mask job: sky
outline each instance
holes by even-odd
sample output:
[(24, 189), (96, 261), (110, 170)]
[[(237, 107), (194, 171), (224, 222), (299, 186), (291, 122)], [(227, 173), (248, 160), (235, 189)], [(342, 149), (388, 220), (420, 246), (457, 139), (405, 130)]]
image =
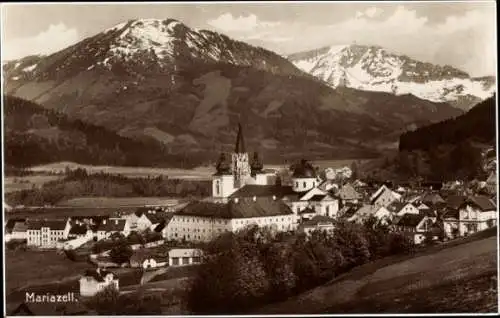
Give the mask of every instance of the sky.
[(462, 2), (445, 1), (439, 2), (422, 1), (414, 2), (366, 2), (362, 3), (320, 2), (292, 2), (186, 3), (140, 3), (79, 4), (75, 3), (29, 4), (2, 4), (2, 60), (14, 59), (33, 54), (50, 54), (129, 19), (152, 18), (164, 19), (171, 18), (179, 20), (191, 28), (207, 29), (223, 33), (235, 39), (272, 50), (283, 55), (334, 45), (355, 43), (381, 46), (395, 53), (404, 54), (416, 59), (442, 65), (447, 64), (463, 70), (474, 76), (496, 75), (496, 7), (494, 1), (471, 1)]

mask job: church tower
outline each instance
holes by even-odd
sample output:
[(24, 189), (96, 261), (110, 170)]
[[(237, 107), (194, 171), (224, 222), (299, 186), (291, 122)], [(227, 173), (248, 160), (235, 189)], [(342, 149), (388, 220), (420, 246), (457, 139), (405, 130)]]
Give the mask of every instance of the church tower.
[(236, 142), (235, 151), (232, 155), (232, 162), (234, 182), (234, 187), (237, 189), (245, 185), (245, 180), (251, 176), (251, 170), (249, 162), (249, 157), (247, 152), (246, 152), (241, 124), (238, 124), (238, 130)]

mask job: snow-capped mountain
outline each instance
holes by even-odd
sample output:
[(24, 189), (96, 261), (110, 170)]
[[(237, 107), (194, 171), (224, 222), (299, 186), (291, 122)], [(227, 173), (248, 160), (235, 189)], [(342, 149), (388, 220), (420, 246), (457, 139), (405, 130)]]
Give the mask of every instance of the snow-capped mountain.
[(290, 63), (278, 55), (270, 51), (241, 42), (233, 40), (222, 34), (206, 30), (195, 30), (174, 19), (138, 19), (121, 23), (61, 51), (47, 57), (39, 56), (34, 56), (6, 63), (3, 68), (10, 80), (37, 79), (51, 79), (72, 76), (82, 72), (94, 70), (107, 70), (117, 74), (158, 73), (164, 73), (174, 72), (184, 64), (189, 64), (194, 59), (206, 62), (226, 63), (243, 66), (249, 66), (271, 72), (297, 74), (301, 72)]
[(450, 66), (440, 66), (418, 61), (403, 55), (397, 55), (377, 46), (355, 45), (338, 45), (301, 53), (293, 54), (288, 57), (298, 68), (322, 80), (332, 87), (344, 86), (361, 90), (385, 92), (392, 93), (396, 95), (411, 94), (420, 98), (435, 102), (446, 102), (463, 109), (467, 109), (478, 102), (492, 96), (495, 90), (495, 79), (490, 77), (472, 78), (466, 73)]
[(247, 128), (246, 141), (256, 149), (265, 149), (267, 157), (282, 158), (284, 152), (299, 157), (305, 152), (328, 158), (336, 154), (343, 156), (364, 157), (376, 155), (378, 147), (393, 147), (401, 131), (460, 115), (463, 111), (444, 103), (436, 103), (409, 95), (395, 96), (391, 94), (344, 88), (333, 89), (310, 74), (301, 70), (290, 61), (274, 52), (239, 41), (215, 32), (190, 28), (181, 22), (171, 19), (140, 19), (121, 23), (58, 52), (45, 56), (32, 56), (3, 64), (6, 94), (34, 102), (46, 108), (63, 113), (69, 118), (105, 127), (121, 136), (142, 140), (160, 142), (170, 153), (181, 154), (200, 151), (213, 158), (213, 152), (223, 144), (231, 150), (234, 140), (234, 127), (239, 121)]

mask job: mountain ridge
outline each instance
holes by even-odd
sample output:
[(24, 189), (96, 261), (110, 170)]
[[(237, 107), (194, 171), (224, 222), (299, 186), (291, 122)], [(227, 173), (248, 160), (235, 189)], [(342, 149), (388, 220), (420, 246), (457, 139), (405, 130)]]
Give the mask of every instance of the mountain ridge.
[(395, 96), (382, 92), (369, 92), (346, 88), (333, 89), (323, 82), (300, 70), (289, 61), (273, 52), (246, 44), (215, 32), (194, 30), (175, 20), (143, 19), (123, 22), (51, 55), (34, 57), (19, 61), (12, 61), (4, 65), (5, 79), (5, 91), (9, 94), (35, 102), (46, 108), (64, 113), (67, 117), (103, 126), (127, 138), (159, 141), (172, 153), (203, 153), (216, 158), (218, 152), (231, 148), (235, 137), (234, 128), (239, 121), (246, 127), (246, 138), (255, 150), (262, 151), (272, 158), (294, 157), (308, 154), (312, 158), (358, 156), (375, 156), (378, 152), (378, 144), (396, 144), (399, 132), (433, 122), (459, 115), (461, 111), (445, 103), (434, 103), (407, 95)]
[(346, 86), (363, 90), (388, 92), (397, 95), (410, 93), (420, 98), (436, 102), (447, 102), (456, 107), (466, 110), (493, 94), (495, 87), (495, 78), (490, 76), (472, 77), (465, 72), (449, 65), (440, 66), (427, 62), (422, 62), (404, 55), (394, 53), (380, 46), (353, 44), (349, 45), (341, 45), (327, 46), (317, 49), (288, 55), (287, 58), (299, 68), (323, 81), (332, 87)]

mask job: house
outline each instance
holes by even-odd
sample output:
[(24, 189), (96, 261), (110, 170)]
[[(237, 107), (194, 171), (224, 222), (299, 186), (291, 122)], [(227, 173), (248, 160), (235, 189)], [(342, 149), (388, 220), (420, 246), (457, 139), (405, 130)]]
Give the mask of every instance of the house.
[(330, 217), (322, 215), (316, 215), (311, 219), (301, 222), (298, 228), (298, 231), (304, 233), (309, 236), (312, 232), (317, 231), (324, 231), (328, 233), (332, 233), (334, 229), (334, 224), (335, 220)]
[(385, 207), (381, 206), (368, 205), (364, 205), (358, 209), (354, 214), (346, 219), (349, 221), (358, 223), (362, 223), (369, 219), (369, 218), (373, 216), (383, 223), (388, 224), (392, 219), (393, 213)]
[(51, 220), (46, 219), (42, 220), (27, 220), (27, 245), (32, 246), (44, 248), (55, 248), (57, 241), (67, 238), (70, 230), (70, 224), (69, 220), (63, 220), (53, 219)]
[(11, 237), (10, 235), (11, 240), (26, 240), (27, 238), (27, 226), (25, 222), (16, 222), (12, 230)]
[(171, 249), (168, 254), (169, 255), (169, 259), (168, 266), (181, 266), (201, 264), (202, 262), (203, 253), (201, 249), (181, 248), (177, 248), (175, 249)]
[[(13, 237), (17, 237), (20, 239), (26, 239), (26, 231), (23, 231), (20, 224), (25, 224), (26, 220), (27, 219), (19, 218), (11, 218), (5, 223), (4, 240), (7, 242), (15, 238)], [(14, 236), (13, 231), (16, 226), (16, 223), (18, 227), (16, 230), (17, 232)]]
[(153, 255), (146, 249), (141, 249), (134, 252), (130, 259), (130, 266), (136, 268), (142, 268), (144, 269), (162, 267), (169, 265), (169, 258), (157, 255)]
[(93, 233), (89, 226), (85, 224), (74, 224), (71, 228), (68, 234), (68, 238), (70, 239), (85, 238), (83, 237), (91, 238), (93, 237)]
[(107, 220), (103, 220), (102, 224), (97, 228), (97, 240), (105, 239), (111, 237), (115, 233), (121, 234), (126, 237), (130, 234), (131, 231), (129, 221), (128, 219), (119, 219), (111, 218)]
[(446, 205), (446, 201), (437, 193), (435, 192), (431, 192), (433, 193), (427, 193), (421, 197), (420, 201), (424, 204), (430, 207), (434, 207), (438, 208)]
[(402, 197), (402, 195), (389, 189), (386, 185), (383, 185), (371, 196), (370, 201), (371, 205), (381, 207), (385, 206), (384, 207), (389, 205), (395, 201), (400, 201)]
[(485, 196), (473, 196), (466, 199), (459, 208), (459, 235), (461, 236), (474, 233), (496, 226), (497, 222), (497, 209), (496, 205), (492, 200)]
[(287, 205), (281, 200), (270, 198), (260, 198), (254, 197), (250, 199), (246, 198), (235, 198), (226, 203), (206, 202), (198, 201), (192, 202), (181, 210), (174, 213), (172, 218), (163, 231), (164, 238), (170, 240), (209, 241), (225, 232), (234, 232), (249, 225), (254, 224), (260, 227), (268, 226), (274, 228), (278, 231), (290, 231), (295, 229), (296, 221), (295, 216)]
[[(421, 214), (404, 214), (399, 220), (396, 224), (395, 228), (400, 231), (404, 233), (404, 235), (409, 237), (413, 240), (415, 244), (421, 244), (425, 239), (425, 237), (435, 229), (435, 219)], [(435, 234), (432, 239), (436, 239), (439, 237)]]
[(360, 200), (361, 196), (355, 189), (352, 185), (348, 184), (343, 185), (336, 194), (336, 196), (340, 199), (342, 204), (344, 205), (349, 203), (353, 203), (356, 204)]
[(119, 288), (119, 279), (111, 272), (98, 268), (94, 270), (87, 270), (84, 275), (80, 278), (79, 282), (80, 286), (80, 295), (85, 297), (89, 297), (93, 296), (108, 286), (112, 286), (118, 290)]
[(457, 238), (459, 235), (459, 211), (457, 210), (448, 210), (443, 213), (442, 217), (445, 237), (448, 238)]

